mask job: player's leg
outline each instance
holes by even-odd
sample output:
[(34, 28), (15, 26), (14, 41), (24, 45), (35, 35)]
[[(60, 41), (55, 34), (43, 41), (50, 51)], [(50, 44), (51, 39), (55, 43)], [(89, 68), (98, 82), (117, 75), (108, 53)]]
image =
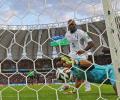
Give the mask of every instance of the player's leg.
[[(84, 69), (88, 69), (88, 68), (92, 67), (92, 63), (90, 61), (86, 60), (81, 60), (80, 63), (80, 67)], [(86, 81), (85, 84), (85, 89), (86, 93), (87, 91), (91, 91), (91, 87), (90, 83)]]
[(75, 83), (75, 87), (78, 88), (79, 88), (84, 81), (85, 80), (77, 80), (76, 78)]
[(85, 80), (80, 80), (76, 79), (75, 82), (75, 88), (71, 91), (63, 92), (66, 94), (75, 94), (77, 90), (81, 85), (84, 81)]

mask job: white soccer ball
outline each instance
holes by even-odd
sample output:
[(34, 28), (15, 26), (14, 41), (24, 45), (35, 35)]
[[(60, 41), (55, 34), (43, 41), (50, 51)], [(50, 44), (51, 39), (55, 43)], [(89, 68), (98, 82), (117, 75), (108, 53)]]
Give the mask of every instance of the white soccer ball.
[(56, 72), (57, 79), (61, 80), (66, 81), (70, 79), (70, 71), (66, 70), (67, 69), (60, 67), (62, 68), (58, 68)]

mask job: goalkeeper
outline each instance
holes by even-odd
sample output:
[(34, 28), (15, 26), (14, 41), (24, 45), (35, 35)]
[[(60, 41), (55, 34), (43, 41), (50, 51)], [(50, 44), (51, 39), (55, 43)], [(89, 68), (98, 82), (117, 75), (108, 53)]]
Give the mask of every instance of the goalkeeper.
[[(80, 86), (84, 81), (85, 80), (86, 80), (85, 76), (85, 72), (83, 70), (87, 68), (90, 69), (86, 71), (87, 79), (88, 81), (93, 83), (97, 83), (101, 84), (104, 80), (106, 82), (103, 84), (111, 84), (113, 87), (116, 93), (117, 93), (116, 88), (116, 84), (115, 80), (116, 80), (114, 71), (113, 66), (112, 64), (104, 65), (99, 65), (95, 64), (93, 65), (91, 64), (90, 66), (90, 62), (86, 63), (88, 62), (83, 62), (82, 60), (82, 64), (80, 59), (75, 59), (77, 60), (81, 63), (78, 65), (78, 63), (77, 65), (75, 61), (71, 60), (72, 59), (66, 56), (62, 56), (61, 59), (61, 64), (65, 65), (63, 66), (69, 69), (71, 69), (71, 73), (72, 73), (75, 79), (75, 87), (77, 88), (81, 87)], [(75, 88), (72, 92), (71, 90), (71, 93), (75, 93), (76, 91), (76, 90)]]

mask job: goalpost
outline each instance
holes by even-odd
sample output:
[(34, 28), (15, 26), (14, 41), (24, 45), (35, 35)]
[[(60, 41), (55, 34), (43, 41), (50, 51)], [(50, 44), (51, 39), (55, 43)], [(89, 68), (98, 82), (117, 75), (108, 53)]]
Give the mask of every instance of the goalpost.
[[(120, 82), (119, 84), (120, 79), (120, 75), (119, 71), (120, 65), (120, 44), (119, 33), (120, 35), (119, 31), (119, 27), (118, 29), (116, 20), (118, 16), (119, 19), (119, 15), (117, 14), (116, 16), (117, 11), (116, 13), (113, 9), (111, 0), (102, 0), (103, 2), (103, 7), (105, 16), (105, 20), (107, 33), (109, 44), (111, 55), (112, 62), (115, 67), (114, 68), (116, 76), (116, 80), (119, 82), (116, 82), (117, 92), (118, 92), (118, 96), (120, 96)], [(118, 22), (118, 25), (120, 25), (120, 22)], [(117, 0), (116, 1), (117, 3)]]

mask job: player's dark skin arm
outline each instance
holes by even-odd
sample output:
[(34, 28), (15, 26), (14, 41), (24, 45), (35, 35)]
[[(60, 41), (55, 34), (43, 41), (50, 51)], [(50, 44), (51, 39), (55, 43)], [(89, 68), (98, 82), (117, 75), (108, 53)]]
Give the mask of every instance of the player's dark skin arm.
[(94, 45), (93, 41), (89, 42), (88, 43), (88, 44), (86, 48), (83, 50), (87, 51), (92, 48), (94, 47)]
[(85, 53), (85, 51), (87, 51), (92, 48), (94, 47), (94, 45), (93, 41), (89, 41), (91, 42), (88, 42), (88, 44), (84, 50), (80, 50), (76, 53), (79, 55)]

